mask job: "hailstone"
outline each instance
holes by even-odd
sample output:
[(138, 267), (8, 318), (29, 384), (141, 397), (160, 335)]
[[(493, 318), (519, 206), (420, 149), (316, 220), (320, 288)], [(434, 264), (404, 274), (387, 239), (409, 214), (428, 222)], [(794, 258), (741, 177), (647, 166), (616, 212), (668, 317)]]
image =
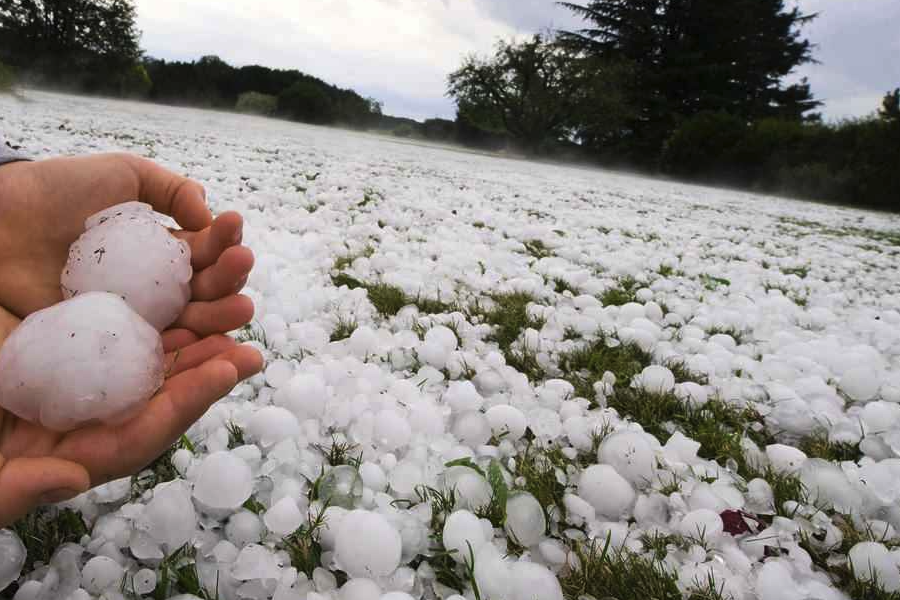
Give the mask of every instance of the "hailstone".
[(94, 421), (114, 424), (123, 422), (137, 413), (160, 387), (165, 379), (164, 353), (160, 334), (117, 296), (103, 292), (92, 292), (80, 295), (29, 315), (10, 335), (0, 349), (0, 405), (19, 417), (57, 431), (68, 431)]
[(190, 282), (192, 275), (190, 246), (184, 241), (177, 239), (157, 221), (151, 206), (137, 202), (129, 202), (105, 210), (90, 217), (85, 224), (86, 230), (70, 248), (68, 259), (61, 276), (61, 285), (64, 296), (69, 298), (85, 292), (96, 291), (110, 292), (120, 296), (160, 332), (173, 323), (183, 311), (191, 297)]

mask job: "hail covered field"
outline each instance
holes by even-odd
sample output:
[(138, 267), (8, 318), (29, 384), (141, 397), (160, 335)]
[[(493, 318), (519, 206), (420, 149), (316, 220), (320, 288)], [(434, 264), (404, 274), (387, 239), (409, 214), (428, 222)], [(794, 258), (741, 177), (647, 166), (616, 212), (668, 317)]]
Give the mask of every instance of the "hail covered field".
[(246, 217), (245, 239), (258, 258), (246, 290), (258, 306), (255, 322), (235, 335), (265, 351), (267, 368), (214, 406), (172, 449), (135, 478), (111, 482), (66, 504), (36, 513), (0, 534), (0, 589), (15, 580), (16, 598), (164, 598), (312, 600), (521, 600), (675, 598), (758, 600), (896, 598), (900, 584), (900, 222), (895, 217), (591, 170), (504, 159), (387, 138), (236, 115), (27, 92), (28, 103), (0, 97), (0, 131), (38, 156), (120, 150), (138, 152), (204, 183), (214, 211), (238, 210)]

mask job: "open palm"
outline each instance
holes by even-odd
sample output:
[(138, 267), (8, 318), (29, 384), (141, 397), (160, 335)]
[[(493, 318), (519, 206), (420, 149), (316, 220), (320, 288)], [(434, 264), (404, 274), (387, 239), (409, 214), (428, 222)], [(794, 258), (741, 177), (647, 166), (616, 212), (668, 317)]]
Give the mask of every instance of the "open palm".
[(251, 251), (241, 245), (242, 219), (237, 213), (225, 213), (214, 220), (207, 207), (202, 187), (149, 161), (121, 153), (8, 165), (0, 169), (0, 343), (25, 316), (62, 300), (59, 278), (71, 244), (83, 231), (84, 220), (93, 213), (118, 203), (138, 199), (173, 217), (184, 230), (175, 232), (192, 246), (192, 301), (163, 338), (170, 373), (163, 387), (139, 415), (121, 426), (92, 425), (66, 434), (55, 433), (0, 410), (0, 527), (39, 504), (64, 500), (103, 482), (136, 472), (169, 447), (207, 408), (240, 381), (261, 369), (261, 356), (251, 348), (239, 345), (223, 334), (250, 321), (254, 308), (249, 298), (239, 295), (254, 261)]

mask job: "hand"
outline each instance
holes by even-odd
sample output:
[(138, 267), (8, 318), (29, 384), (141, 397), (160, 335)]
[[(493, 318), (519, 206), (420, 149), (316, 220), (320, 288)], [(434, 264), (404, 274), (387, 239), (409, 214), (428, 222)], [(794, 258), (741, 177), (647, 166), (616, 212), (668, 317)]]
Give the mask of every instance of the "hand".
[(132, 474), (153, 461), (216, 401), (241, 380), (261, 370), (263, 360), (257, 351), (222, 334), (248, 323), (254, 314), (251, 300), (236, 293), (243, 287), (253, 263), (252, 251), (240, 245), (243, 221), (237, 213), (224, 213), (214, 220), (206, 205), (204, 188), (149, 161), (128, 155), (112, 154), (5, 165), (0, 173), (0, 343), (25, 316), (62, 300), (59, 278), (71, 244), (82, 233), (85, 218), (116, 203), (137, 199), (174, 218), (183, 229), (174, 233), (192, 245), (192, 301), (172, 327), (162, 334), (170, 372), (165, 384), (140, 414), (128, 422), (114, 427), (98, 424), (60, 435), (0, 410), (0, 528), (42, 503), (60, 502), (107, 481)]

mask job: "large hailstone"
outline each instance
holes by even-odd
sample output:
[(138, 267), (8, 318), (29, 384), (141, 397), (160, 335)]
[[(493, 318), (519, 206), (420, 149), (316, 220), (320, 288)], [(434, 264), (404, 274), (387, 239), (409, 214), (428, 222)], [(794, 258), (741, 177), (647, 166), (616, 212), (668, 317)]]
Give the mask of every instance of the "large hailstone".
[(61, 283), (63, 293), (66, 299), (88, 291), (104, 291), (119, 295), (160, 332), (172, 324), (183, 311), (191, 297), (190, 284), (192, 273), (190, 248), (185, 241), (177, 239), (155, 219), (153, 210), (149, 205), (137, 202), (129, 202), (105, 210), (90, 217), (85, 224), (86, 230), (70, 248), (68, 260), (62, 272)]
[(93, 421), (115, 424), (123, 422), (137, 413), (160, 387), (165, 377), (163, 345), (159, 333), (116, 295), (92, 291), (29, 315), (10, 335), (0, 349), (0, 406), (24, 419), (57, 431), (68, 431)]

